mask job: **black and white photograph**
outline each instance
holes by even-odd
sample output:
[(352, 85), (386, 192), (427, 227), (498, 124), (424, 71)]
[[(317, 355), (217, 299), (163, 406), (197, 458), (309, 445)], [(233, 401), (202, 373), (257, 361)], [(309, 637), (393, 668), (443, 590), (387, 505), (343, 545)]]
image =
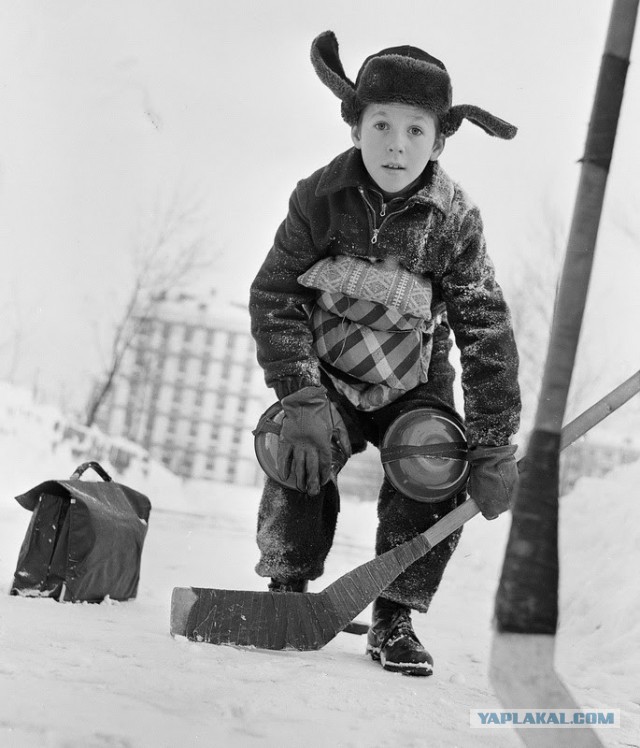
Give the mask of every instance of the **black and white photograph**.
[(640, 375), (640, 96), (638, 0), (322, 0), (0, 0), (0, 747), (5, 748), (478, 748), (640, 748)]

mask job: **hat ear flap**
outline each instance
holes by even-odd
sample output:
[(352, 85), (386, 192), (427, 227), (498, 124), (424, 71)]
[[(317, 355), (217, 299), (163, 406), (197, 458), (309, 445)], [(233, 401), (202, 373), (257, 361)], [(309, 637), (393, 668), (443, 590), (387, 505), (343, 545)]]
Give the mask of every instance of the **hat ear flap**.
[(333, 31), (325, 31), (315, 38), (311, 47), (311, 61), (316, 72), (321, 81), (342, 101), (342, 116), (350, 124), (355, 124), (357, 120), (357, 111), (355, 89), (355, 85), (346, 75), (340, 59), (337, 39)]
[(509, 140), (515, 137), (517, 130), (515, 126), (478, 107), (471, 105), (457, 105), (452, 107), (446, 115), (442, 118), (441, 127), (442, 133), (447, 137), (454, 134), (459, 128), (465, 118), (482, 129), (490, 135), (503, 139)]

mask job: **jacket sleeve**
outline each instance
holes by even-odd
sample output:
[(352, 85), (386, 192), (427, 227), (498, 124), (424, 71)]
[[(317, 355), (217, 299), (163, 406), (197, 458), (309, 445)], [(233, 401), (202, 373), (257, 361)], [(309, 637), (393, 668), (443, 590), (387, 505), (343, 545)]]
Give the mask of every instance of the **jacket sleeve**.
[(518, 429), (521, 405), (518, 378), (518, 355), (509, 311), (501, 289), (495, 279), (494, 268), (487, 254), (481, 218), (477, 208), (471, 207), (462, 213), (455, 243), (454, 258), (442, 280), (442, 289), (449, 319), (460, 354), (467, 435), (470, 446), (483, 445), (504, 446)]
[(277, 396), (281, 398), (305, 386), (320, 385), (320, 372), (318, 359), (312, 348), (312, 336), (305, 307), (314, 301), (314, 291), (300, 285), (296, 279), (319, 259), (319, 251), (315, 248), (304, 206), (304, 183), (301, 182), (291, 196), (287, 216), (277, 231), (273, 245), (251, 286), (249, 308), (251, 320), (251, 330), (257, 346), (257, 359), (265, 373), (266, 385), (275, 388)]

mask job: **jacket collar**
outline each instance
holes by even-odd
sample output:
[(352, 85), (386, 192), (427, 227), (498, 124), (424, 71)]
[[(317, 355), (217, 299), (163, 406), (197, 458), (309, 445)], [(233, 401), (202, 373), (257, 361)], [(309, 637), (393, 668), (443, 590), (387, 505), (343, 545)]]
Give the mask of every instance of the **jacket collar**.
[[(323, 171), (316, 189), (316, 196), (328, 195), (350, 187), (372, 187), (372, 183), (362, 160), (360, 151), (354, 147), (336, 157)], [(433, 205), (446, 215), (449, 211), (454, 197), (454, 184), (450, 178), (437, 162), (432, 162), (423, 175), (424, 185), (408, 199), (415, 204)]]

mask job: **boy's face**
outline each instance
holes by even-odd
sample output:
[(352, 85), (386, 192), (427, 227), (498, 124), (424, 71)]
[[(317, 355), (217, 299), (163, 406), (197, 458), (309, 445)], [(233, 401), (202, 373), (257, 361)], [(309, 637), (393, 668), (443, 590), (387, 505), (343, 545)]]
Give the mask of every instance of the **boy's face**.
[(444, 136), (438, 134), (435, 117), (428, 111), (416, 106), (398, 103), (367, 104), (361, 116), (359, 124), (352, 127), (351, 134), (355, 147), (361, 150), (364, 163), (369, 174), (383, 192), (392, 194), (401, 192), (418, 178), (430, 160), (437, 160), (444, 147)]

